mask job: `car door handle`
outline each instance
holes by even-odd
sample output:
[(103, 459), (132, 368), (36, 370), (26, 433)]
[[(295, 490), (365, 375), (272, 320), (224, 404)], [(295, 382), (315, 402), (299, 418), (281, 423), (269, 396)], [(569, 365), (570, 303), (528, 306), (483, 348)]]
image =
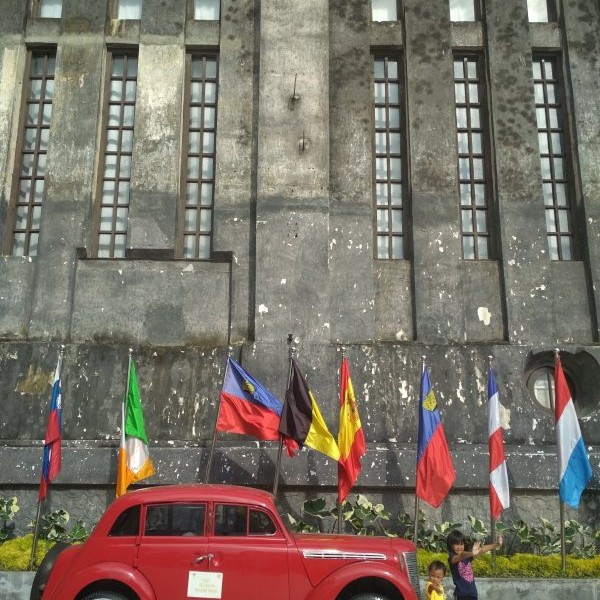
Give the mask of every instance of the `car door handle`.
[(192, 565), (200, 563), (204, 561), (204, 560), (208, 560), (207, 561), (210, 566), (210, 562), (213, 557), (213, 555), (209, 553), (205, 555), (201, 555), (192, 560), (191, 563)]

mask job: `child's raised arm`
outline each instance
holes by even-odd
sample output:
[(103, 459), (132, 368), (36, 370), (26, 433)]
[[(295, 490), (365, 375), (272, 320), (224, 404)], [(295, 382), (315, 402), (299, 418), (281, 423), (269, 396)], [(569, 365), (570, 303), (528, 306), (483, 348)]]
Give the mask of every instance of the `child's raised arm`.
[(473, 552), (472, 554), (474, 557), (502, 546), (503, 540), (503, 536), (499, 534), (497, 542), (483, 546), (478, 543), (474, 544), (473, 548)]

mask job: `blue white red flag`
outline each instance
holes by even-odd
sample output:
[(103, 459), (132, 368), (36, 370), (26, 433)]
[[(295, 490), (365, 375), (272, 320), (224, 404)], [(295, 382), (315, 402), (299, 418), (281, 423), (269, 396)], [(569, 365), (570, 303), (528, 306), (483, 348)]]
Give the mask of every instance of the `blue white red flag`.
[(503, 510), (509, 507), (510, 499), (507, 469), (507, 465), (504, 452), (503, 429), (500, 422), (499, 397), (494, 375), (494, 371), (490, 367), (488, 377), (488, 388), (489, 410), (488, 424), (489, 436), (489, 458), (490, 480), (489, 486), (490, 506), (490, 513), (493, 520), (497, 520)]
[(62, 415), (62, 404), (60, 374), (62, 361), (62, 350), (57, 362), (55, 374), (49, 415), (46, 430), (41, 479), (40, 484), (38, 501), (40, 502), (44, 500), (47, 494), (47, 488), (60, 472), (61, 466)]
[(279, 429), (280, 417), (283, 405), (264, 385), (260, 383), (232, 359), (228, 358), (226, 372), (220, 397), (219, 415), (217, 421), (217, 431), (249, 435), (261, 440), (276, 441), (280, 439)]
[(416, 495), (434, 507), (438, 507), (448, 493), (454, 483), (456, 476), (437, 406), (436, 398), (431, 385), (428, 370), (424, 364), (421, 380), (419, 407), (419, 422), (416, 485)]
[(572, 398), (562, 367), (560, 359), (557, 353), (555, 368), (555, 413), (559, 466), (559, 494), (561, 502), (567, 503), (574, 508), (578, 507), (582, 493), (591, 477), (592, 472), (577, 418)]

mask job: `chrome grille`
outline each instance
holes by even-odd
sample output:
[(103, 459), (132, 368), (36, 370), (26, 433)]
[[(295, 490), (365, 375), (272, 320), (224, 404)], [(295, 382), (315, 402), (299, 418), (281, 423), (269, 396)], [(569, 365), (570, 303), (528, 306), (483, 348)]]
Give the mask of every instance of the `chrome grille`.
[(419, 575), (418, 570), (416, 552), (404, 552), (403, 555), (409, 577), (412, 586), (418, 599), (421, 600)]

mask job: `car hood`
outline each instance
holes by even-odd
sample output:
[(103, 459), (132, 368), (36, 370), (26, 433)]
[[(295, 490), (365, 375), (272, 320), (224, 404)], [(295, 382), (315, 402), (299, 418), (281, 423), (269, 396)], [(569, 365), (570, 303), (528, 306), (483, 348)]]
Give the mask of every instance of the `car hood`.
[(325, 534), (317, 534), (295, 533), (294, 538), (298, 549), (303, 553), (323, 553), (324, 558), (333, 557), (339, 555), (347, 555), (349, 559), (354, 556), (356, 560), (363, 560), (374, 559), (373, 554), (382, 555), (390, 559), (393, 551), (393, 542), (395, 538), (368, 536)]

